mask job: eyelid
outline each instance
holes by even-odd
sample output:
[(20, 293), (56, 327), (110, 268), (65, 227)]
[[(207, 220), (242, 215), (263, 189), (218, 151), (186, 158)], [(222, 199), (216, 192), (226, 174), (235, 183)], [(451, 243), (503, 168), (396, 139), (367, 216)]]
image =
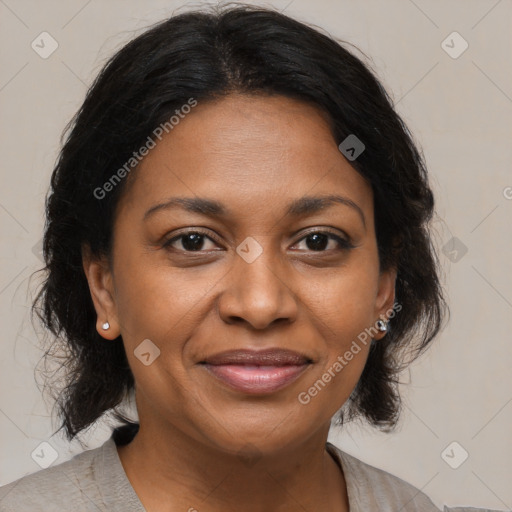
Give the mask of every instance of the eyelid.
[(297, 240), (300, 241), (305, 237), (311, 234), (317, 234), (315, 233), (323, 234), (327, 234), (335, 236), (340, 238), (344, 238), (347, 241), (351, 241), (351, 237), (344, 232), (344, 231), (325, 226), (325, 227), (319, 226), (321, 227), (308, 228), (301, 234), (301, 238)]

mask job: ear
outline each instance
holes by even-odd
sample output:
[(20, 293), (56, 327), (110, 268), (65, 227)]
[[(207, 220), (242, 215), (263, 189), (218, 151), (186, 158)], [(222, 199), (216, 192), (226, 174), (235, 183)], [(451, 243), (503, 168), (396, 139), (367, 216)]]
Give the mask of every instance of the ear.
[[(396, 268), (391, 268), (380, 273), (379, 277), (378, 290), (375, 304), (374, 319), (381, 319), (387, 321), (393, 311), (393, 307), (395, 299), (395, 287), (397, 272)], [(380, 339), (386, 335), (386, 332), (379, 332), (375, 337), (375, 339)]]
[[(82, 261), (84, 270), (88, 283), (92, 299), (97, 315), (96, 330), (104, 338), (110, 340), (116, 339), (120, 334), (119, 324), (117, 314), (112, 275), (109, 263), (106, 258), (99, 258), (92, 256), (89, 246), (85, 245), (82, 248)], [(101, 328), (106, 321), (110, 326), (108, 330)]]

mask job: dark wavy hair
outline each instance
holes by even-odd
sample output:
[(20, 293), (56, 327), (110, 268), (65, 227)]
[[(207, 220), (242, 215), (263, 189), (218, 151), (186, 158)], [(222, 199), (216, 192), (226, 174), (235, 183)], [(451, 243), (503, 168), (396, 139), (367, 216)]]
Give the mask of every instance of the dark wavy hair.
[(439, 263), (430, 234), (434, 203), (423, 158), (404, 122), (395, 111), (389, 96), (370, 68), (335, 39), (314, 28), (271, 9), (235, 3), (187, 12), (166, 19), (129, 42), (109, 60), (90, 87), (83, 104), (63, 133), (63, 145), (51, 179), (51, 188), (46, 199), (46, 221), (43, 245), (45, 279), (31, 308), (53, 336), (42, 360), (61, 360), (59, 371), (45, 377), (45, 384), (51, 391), (64, 429), (70, 441), (109, 411), (122, 423), (113, 433), (119, 442), (127, 442), (139, 425), (120, 412), (121, 405), (134, 389), (134, 378), (128, 364), (121, 336), (108, 343), (95, 331), (96, 315), (82, 263), (82, 246), (88, 246), (94, 256), (107, 256), (111, 262), (111, 246), (116, 207), (128, 180), (123, 180), (101, 201), (93, 194), (140, 148), (154, 130), (192, 97), (201, 103), (235, 93), (282, 96), (310, 103), (329, 118), (333, 136), (338, 144), (353, 133), (365, 144), (365, 151), (350, 164), (371, 184), (374, 196), (375, 226), (381, 270), (397, 268), (396, 301), (403, 307), (390, 322), (389, 332), (380, 342), (371, 344), (368, 360), (356, 388), (337, 416), (338, 423), (361, 416), (385, 431), (396, 425), (400, 413), (399, 373), (425, 349), (441, 328), (446, 306), (439, 278)]

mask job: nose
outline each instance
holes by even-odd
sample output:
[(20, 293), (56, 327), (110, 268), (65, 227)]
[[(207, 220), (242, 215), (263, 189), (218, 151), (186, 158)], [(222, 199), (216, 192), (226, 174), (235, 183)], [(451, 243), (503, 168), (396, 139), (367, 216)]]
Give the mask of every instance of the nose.
[(264, 329), (275, 323), (292, 323), (296, 320), (298, 308), (296, 296), (292, 289), (292, 285), (289, 271), (286, 272), (283, 264), (278, 264), (267, 249), (256, 260), (249, 263), (237, 255), (232, 269), (226, 276), (226, 288), (217, 301), (220, 317), (228, 324), (243, 323), (247, 324), (254, 329)]

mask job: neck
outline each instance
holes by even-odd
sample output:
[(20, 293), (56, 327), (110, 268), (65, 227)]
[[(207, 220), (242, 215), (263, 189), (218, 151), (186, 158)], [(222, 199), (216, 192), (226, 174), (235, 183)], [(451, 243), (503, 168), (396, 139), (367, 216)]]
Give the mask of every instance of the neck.
[(325, 425), (312, 436), (298, 445), (288, 446), (264, 454), (254, 445), (244, 445), (233, 453), (218, 449), (211, 443), (205, 443), (168, 424), (164, 430), (150, 423), (141, 423), (139, 431), (133, 440), (127, 445), (118, 447), (118, 453), (126, 474), (139, 498), (148, 512), (156, 512), (172, 510), (222, 512), (240, 511), (257, 512), (275, 511), (290, 512), (302, 509), (310, 511), (331, 510), (348, 511), (348, 501), (345, 481), (341, 469), (325, 448), (330, 424)]

